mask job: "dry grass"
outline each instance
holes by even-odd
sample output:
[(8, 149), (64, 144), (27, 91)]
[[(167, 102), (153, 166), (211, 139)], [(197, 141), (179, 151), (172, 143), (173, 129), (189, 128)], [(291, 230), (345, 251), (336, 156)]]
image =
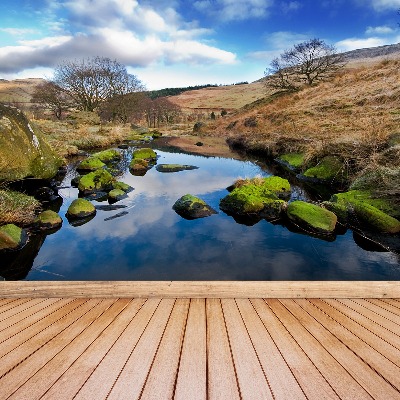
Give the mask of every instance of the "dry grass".
[(40, 203), (35, 199), (22, 193), (0, 188), (0, 225), (11, 223), (22, 225), (26, 225), (32, 223), (35, 217), (36, 213), (40, 208)]
[[(307, 161), (330, 154), (335, 154), (352, 164), (356, 171), (365, 167), (372, 161), (377, 161), (385, 148), (390, 135), (400, 131), (400, 60), (386, 60), (377, 64), (345, 69), (331, 81), (301, 91), (295, 94), (279, 96), (268, 104), (238, 113), (212, 127), (211, 130), (223, 134), (230, 133), (231, 140), (247, 147), (267, 151), (274, 155), (286, 152), (305, 151)], [(245, 122), (251, 119), (256, 121), (256, 127), (248, 127)], [(226, 128), (231, 124), (231, 129)]]

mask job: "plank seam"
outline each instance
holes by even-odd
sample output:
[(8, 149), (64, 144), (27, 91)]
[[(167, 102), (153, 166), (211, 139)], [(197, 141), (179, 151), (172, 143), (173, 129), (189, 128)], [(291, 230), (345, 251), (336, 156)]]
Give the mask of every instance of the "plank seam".
[[(304, 391), (297, 378), (294, 374), (291, 368), (283, 354), (278, 346), (276, 342), (271, 335), (267, 327), (262, 319), (259, 314), (252, 301), (252, 299), (249, 299), (252, 306), (254, 310), (258, 316), (266, 331), (271, 340), (287, 366), (289, 371), (301, 390), (307, 400), (309, 398), (308, 397)], [(285, 326), (284, 328), (287, 330)], [(265, 302), (265, 299), (261, 299), (264, 300)]]
[[(365, 308), (376, 314), (389, 321), (397, 325), (399, 325), (399, 330), (400, 328), (400, 323), (392, 320), (391, 318), (387, 317), (386, 317), (378, 312), (373, 310), (369, 308), (364, 306), (364, 308)], [(370, 301), (366, 299), (365, 298), (365, 302), (370, 304), (371, 305), (382, 309), (398, 318), (399, 316), (399, 315), (393, 312), (375, 304)]]
[(248, 330), (248, 328), (245, 322), (242, 314), (239, 307), (238, 306), (236, 299), (234, 299), (235, 304), (238, 310), (239, 314), (241, 318), (252, 346), (257, 358), (260, 367), (262, 371), (273, 399), (274, 400), (276, 399), (275, 395), (270, 384), (269, 380), (260, 360), (259, 355), (254, 345), (254, 343)]
[[(161, 298), (160, 300), (150, 317), (145, 326), (136, 343), (132, 349), (124, 364), (121, 368), (110, 389), (106, 396), (106, 399), (108, 399), (111, 393), (122, 373), (124, 369), (132, 355), (134, 351), (141, 339), (148, 326), (159, 306), (161, 302)], [(75, 396), (74, 399), (80, 393), (78, 392)]]
[[(3, 322), (10, 318), (11, 318), (19, 314), (28, 310), (36, 305), (38, 305), (42, 303), (48, 299), (43, 298), (42, 301), (39, 302), (21, 310), (9, 316), (2, 319), (0, 319), (0, 322)], [(13, 325), (9, 325), (9, 327), (13, 326), (14, 324)], [(15, 308), (17, 307), (12, 307)], [(39, 310), (40, 311), (43, 309)], [(8, 311), (3, 311), (6, 312)], [(28, 301), (27, 303), (29, 303)]]
[[(384, 376), (375, 368), (371, 364), (358, 354), (351, 348), (339, 338), (335, 335), (326, 327), (322, 323), (318, 321), (310, 314), (305, 310), (307, 313), (329, 332), (334, 336), (347, 348), (372, 370), (384, 380), (395, 390), (400, 393), (399, 389), (396, 387)], [(304, 299), (307, 301), (313, 306), (319, 310), (326, 315), (326, 316), (339, 325), (358, 338), (362, 342), (367, 346), (381, 355), (390, 363), (397, 367), (391, 360), (387, 359), (387, 357), (383, 355), (378, 351), (372, 347), (357, 335), (352, 332), (347, 328), (330, 316), (329, 315), (307, 299)], [(300, 304), (300, 307), (304, 309)], [(367, 390), (366, 388), (363, 389)]]

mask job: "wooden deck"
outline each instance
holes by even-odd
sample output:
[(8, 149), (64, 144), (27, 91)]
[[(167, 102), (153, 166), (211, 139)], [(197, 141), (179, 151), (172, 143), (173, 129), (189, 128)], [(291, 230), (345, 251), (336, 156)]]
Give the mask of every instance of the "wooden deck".
[(24, 297), (7, 296), (3, 291), (0, 303), (0, 399), (185, 399), (230, 399), (400, 399), (400, 299), (323, 298), (246, 298), (242, 296), (235, 298), (158, 298), (154, 296), (130, 298)]

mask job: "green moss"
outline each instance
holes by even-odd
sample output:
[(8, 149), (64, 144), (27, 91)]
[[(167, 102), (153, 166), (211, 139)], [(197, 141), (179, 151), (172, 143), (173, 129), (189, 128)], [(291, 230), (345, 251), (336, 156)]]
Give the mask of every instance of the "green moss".
[(22, 229), (17, 226), (13, 224), (8, 224), (0, 227), (0, 250), (9, 249), (14, 249), (18, 248), (21, 244), (23, 237), (23, 233)]
[(348, 211), (347, 207), (342, 204), (326, 201), (325, 200), (322, 204), (326, 209), (334, 213), (342, 223), (346, 223), (348, 220), (349, 214), (348, 216)]
[(391, 216), (396, 217), (397, 214), (396, 207), (391, 204), (391, 202), (384, 198), (374, 198), (371, 191), (359, 190), (352, 190), (347, 192), (336, 194), (331, 197), (330, 201), (347, 207), (348, 208), (354, 206), (354, 204), (361, 202), (370, 205)]
[(296, 168), (300, 168), (304, 163), (305, 156), (304, 153), (288, 153), (280, 156), (279, 159), (285, 162), (291, 167)]
[(90, 201), (84, 199), (78, 198), (73, 201), (69, 207), (67, 211), (67, 217), (72, 218), (85, 218), (96, 213), (96, 209)]
[(190, 194), (186, 194), (176, 201), (173, 208), (177, 213), (185, 218), (191, 219), (200, 218), (206, 217), (216, 213), (217, 212), (213, 209), (203, 200)]
[(158, 164), (156, 168), (158, 172), (169, 173), (178, 172), (186, 170), (191, 170), (198, 169), (198, 167), (189, 165), (173, 164)]
[(248, 214), (266, 214), (266, 217), (273, 218), (277, 218), (285, 202), (278, 199), (278, 196), (264, 185), (245, 185), (235, 189), (220, 201), (220, 208), (229, 214), (247, 215)]
[(126, 191), (124, 191), (120, 189), (112, 189), (108, 194), (109, 199), (116, 201), (120, 200), (127, 196), (125, 192)]
[(41, 229), (53, 229), (58, 227), (62, 225), (62, 220), (60, 216), (55, 212), (51, 210), (46, 210), (38, 215), (33, 224)]
[(149, 163), (147, 160), (143, 159), (132, 159), (131, 163), (129, 168), (134, 171), (147, 171), (148, 168), (149, 170)]
[(290, 196), (291, 188), (290, 184), (288, 180), (280, 177), (278, 176), (271, 176), (264, 179), (264, 181), (263, 186), (267, 189), (273, 192), (279, 196), (277, 197), (285, 197)]
[(143, 149), (139, 149), (133, 152), (133, 159), (138, 160), (138, 159), (151, 160), (155, 160), (157, 159), (157, 155), (154, 151), (153, 149), (149, 148), (141, 148)]
[(379, 232), (394, 234), (400, 232), (400, 221), (392, 217), (373, 206), (369, 204), (360, 202), (353, 203), (353, 208), (356, 215), (361, 221), (365, 223)]
[(122, 158), (121, 154), (118, 150), (114, 149), (108, 149), (110, 150), (106, 150), (99, 152), (93, 154), (92, 157), (95, 157), (102, 161), (103, 163), (107, 163), (113, 161), (119, 160)]
[(337, 221), (337, 216), (333, 213), (316, 205), (300, 201), (294, 201), (287, 206), (287, 214), (290, 220), (299, 226), (316, 233), (324, 233), (328, 234), (334, 231)]
[(98, 169), (104, 168), (106, 164), (102, 162), (99, 158), (92, 156), (82, 161), (77, 168), (77, 170), (90, 171), (94, 171)]
[(118, 189), (124, 191), (126, 194), (134, 189), (129, 185), (123, 182), (117, 181), (112, 184), (113, 188), (114, 189)]
[(306, 170), (303, 175), (308, 178), (312, 178), (323, 181), (343, 180), (343, 165), (341, 161), (337, 158), (332, 156), (325, 157), (315, 166)]
[(99, 169), (81, 177), (79, 181), (78, 188), (81, 192), (91, 192), (95, 191), (106, 190), (112, 187), (114, 180), (113, 176), (107, 171), (103, 169)]

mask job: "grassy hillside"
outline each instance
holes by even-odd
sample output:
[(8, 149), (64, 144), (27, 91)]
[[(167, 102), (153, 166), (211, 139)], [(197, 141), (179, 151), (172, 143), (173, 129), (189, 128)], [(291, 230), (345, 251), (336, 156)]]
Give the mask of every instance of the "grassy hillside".
[(6, 80), (0, 80), (0, 103), (19, 103), (19, 106), (29, 106), (31, 97), (32, 94), (37, 85), (43, 82), (43, 79), (33, 78), (27, 79), (18, 79), (10, 81)]

